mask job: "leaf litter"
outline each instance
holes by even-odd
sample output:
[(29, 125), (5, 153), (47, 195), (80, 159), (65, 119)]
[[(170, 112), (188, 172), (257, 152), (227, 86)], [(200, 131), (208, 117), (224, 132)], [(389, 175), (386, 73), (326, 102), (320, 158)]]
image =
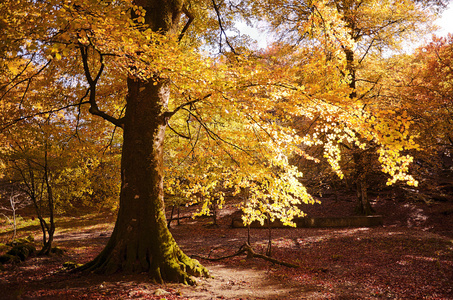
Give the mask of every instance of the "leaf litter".
[[(65, 262), (71, 261), (83, 263), (93, 259), (103, 248), (113, 227), (113, 217), (100, 220), (96, 229), (79, 227), (56, 234), (55, 243), (67, 252), (62, 256), (34, 257), (15, 265), (4, 265), (0, 281), (1, 299), (155, 299), (159, 300), (212, 299), (453, 299), (453, 229), (429, 225), (430, 217), (414, 226), (402, 218), (410, 216), (413, 209), (397, 220), (395, 210), (381, 206), (381, 212), (392, 212), (384, 226), (371, 228), (280, 228), (272, 230), (272, 258), (301, 265), (297, 269), (276, 265), (258, 258), (248, 258), (244, 255), (230, 258), (216, 262), (201, 260), (209, 269), (213, 278), (198, 278), (196, 287), (170, 283), (158, 285), (149, 280), (146, 274), (129, 275), (115, 274), (108, 276), (72, 273), (62, 267)], [(233, 208), (232, 204), (223, 211), (216, 227), (209, 226), (210, 220), (206, 218), (183, 219), (180, 226), (172, 225), (172, 232), (182, 249), (189, 255), (196, 255), (214, 258), (235, 253), (247, 240), (247, 229), (230, 228)], [(266, 253), (268, 230), (251, 229), (251, 244), (257, 253)], [(350, 203), (344, 201), (345, 211)], [(449, 225), (448, 220), (440, 223)], [(397, 208), (404, 211), (404, 205)], [(416, 209), (424, 209), (423, 204)], [(189, 207), (185, 213), (191, 212)]]

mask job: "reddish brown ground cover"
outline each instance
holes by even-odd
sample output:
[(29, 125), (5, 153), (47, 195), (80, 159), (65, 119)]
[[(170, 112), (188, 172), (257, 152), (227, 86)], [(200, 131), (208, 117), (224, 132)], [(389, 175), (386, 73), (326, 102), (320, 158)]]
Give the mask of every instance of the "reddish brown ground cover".
[[(272, 256), (278, 259), (298, 264), (300, 268), (290, 268), (270, 263), (258, 258), (248, 259), (243, 255), (216, 262), (201, 260), (211, 271), (213, 279), (198, 279), (198, 286), (192, 287), (175, 284), (156, 285), (148, 280), (146, 274), (132, 275), (115, 274), (110, 276), (72, 273), (63, 268), (64, 263), (70, 261), (84, 263), (93, 258), (103, 247), (113, 226), (114, 215), (90, 216), (62, 219), (57, 225), (56, 245), (65, 251), (64, 255), (47, 257), (33, 257), (21, 263), (3, 266), (0, 279), (0, 299), (211, 299), (453, 299), (453, 205), (451, 201), (430, 203), (387, 200), (380, 200), (374, 204), (376, 210), (384, 216), (384, 226), (372, 228), (351, 228), (323, 229), (285, 228), (272, 230), (273, 245)], [(217, 227), (210, 226), (211, 219), (183, 219), (180, 226), (172, 225), (172, 232), (187, 254), (209, 257), (218, 257), (234, 253), (247, 241), (247, 229), (234, 229), (230, 227), (234, 207), (230, 205), (221, 214)], [(352, 211), (354, 203), (347, 198), (335, 200), (327, 197), (322, 205), (305, 209), (312, 214), (327, 215), (332, 213), (347, 215)], [(264, 252), (267, 245), (268, 231), (264, 229), (251, 229), (251, 244), (257, 252)], [(193, 208), (184, 208), (183, 213), (188, 215)], [(18, 235), (28, 235), (29, 231), (23, 229)], [(11, 234), (7, 233), (0, 236), (3, 241)], [(33, 231), (38, 240), (38, 231)]]

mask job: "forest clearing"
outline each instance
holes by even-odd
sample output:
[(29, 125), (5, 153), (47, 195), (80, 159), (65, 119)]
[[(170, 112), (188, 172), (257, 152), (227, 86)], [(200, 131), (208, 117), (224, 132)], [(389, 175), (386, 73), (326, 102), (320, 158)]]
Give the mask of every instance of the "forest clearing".
[[(453, 33), (438, 37), (436, 22), (449, 8), (447, 0), (1, 0), (0, 13), (0, 298), (15, 299), (388, 299), (452, 299), (453, 156)], [(259, 41), (239, 29), (240, 23), (259, 33)]]
[[(259, 258), (248, 258), (243, 255), (215, 262), (201, 260), (214, 278), (198, 280), (195, 287), (169, 283), (162, 285), (156, 284), (145, 274), (132, 275), (116, 274), (108, 276), (72, 273), (64, 267), (65, 263), (84, 263), (94, 258), (106, 243), (113, 227), (114, 216), (110, 214), (95, 214), (79, 217), (66, 217), (58, 220), (58, 230), (55, 237), (55, 246), (64, 250), (63, 254), (46, 257), (32, 257), (23, 262), (3, 266), (0, 281), (1, 299), (204, 299), (438, 299), (453, 299), (453, 203), (409, 203), (385, 200), (375, 204), (376, 210), (384, 215), (384, 225), (370, 228), (302, 228), (272, 229), (272, 256), (280, 260), (297, 264), (299, 268), (291, 268), (271, 263)], [(247, 240), (247, 229), (231, 229), (232, 213), (238, 210), (230, 204), (222, 212), (218, 220), (218, 227), (213, 227), (211, 218), (182, 218), (179, 226), (173, 220), (172, 233), (187, 254), (214, 258), (234, 254)], [(331, 211), (338, 215), (349, 215), (354, 207), (354, 201), (346, 198), (337, 201), (327, 198), (324, 210), (321, 205), (312, 213), (318, 215)], [(264, 254), (268, 241), (268, 229), (251, 229), (251, 244), (256, 251)], [(23, 238), (33, 234), (39, 246), (39, 229), (36, 222), (18, 231), (18, 237)], [(3, 222), (0, 237), (2, 242), (8, 240), (12, 230)], [(181, 208), (181, 216), (189, 216), (195, 208)]]

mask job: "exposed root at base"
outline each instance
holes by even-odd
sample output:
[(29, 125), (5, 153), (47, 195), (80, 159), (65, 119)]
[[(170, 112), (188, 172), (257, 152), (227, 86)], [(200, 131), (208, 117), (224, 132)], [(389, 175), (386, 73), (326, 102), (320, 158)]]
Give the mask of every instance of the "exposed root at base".
[(231, 255), (215, 258), (204, 257), (196, 255), (191, 255), (191, 257), (196, 258), (202, 259), (210, 261), (218, 261), (229, 258), (241, 255), (242, 254), (247, 254), (247, 258), (260, 258), (270, 262), (288, 267), (295, 268), (299, 268), (300, 266), (299, 265), (286, 262), (279, 260), (276, 259), (269, 256), (257, 253), (256, 253), (248, 243), (246, 243), (241, 246), (237, 252)]

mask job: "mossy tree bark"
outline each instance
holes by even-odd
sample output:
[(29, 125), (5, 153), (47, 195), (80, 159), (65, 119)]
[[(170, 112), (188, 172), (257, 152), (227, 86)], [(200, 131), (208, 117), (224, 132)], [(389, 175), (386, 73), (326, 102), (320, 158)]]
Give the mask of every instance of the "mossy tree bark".
[[(127, 106), (123, 123), (123, 140), (121, 170), (122, 183), (118, 216), (111, 238), (102, 252), (91, 262), (79, 269), (103, 273), (123, 272), (134, 273), (148, 272), (157, 282), (170, 281), (192, 284), (191, 276), (208, 276), (208, 271), (195, 260), (190, 258), (184, 254), (175, 241), (167, 227), (164, 206), (163, 177), (163, 149), (166, 124), (165, 115), (169, 98), (168, 80), (156, 77), (151, 80), (146, 81), (135, 78), (128, 78), (128, 87)], [(181, 8), (175, 2), (150, 0), (136, 2), (148, 11), (145, 18), (150, 27), (161, 32), (170, 32)]]

